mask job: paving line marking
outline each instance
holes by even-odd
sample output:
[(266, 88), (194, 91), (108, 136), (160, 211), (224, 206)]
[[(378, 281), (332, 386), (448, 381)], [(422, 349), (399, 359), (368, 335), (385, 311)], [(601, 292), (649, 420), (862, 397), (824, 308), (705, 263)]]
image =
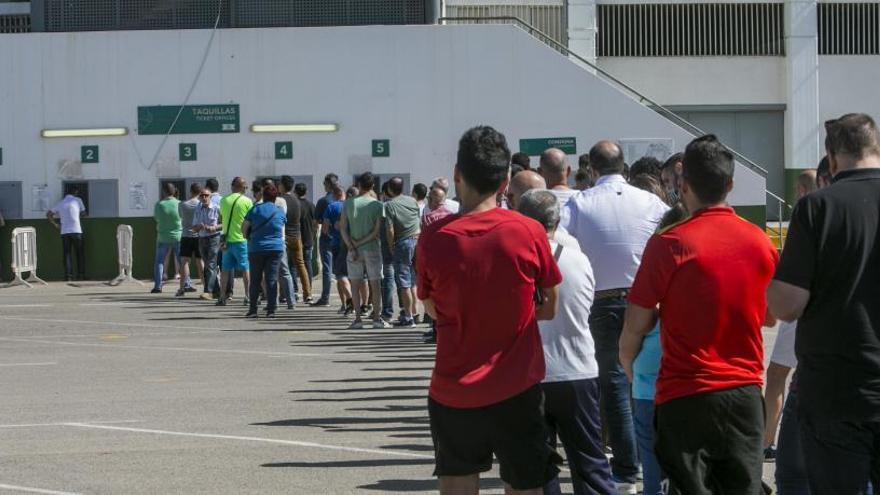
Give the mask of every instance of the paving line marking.
[(27, 308), (50, 307), (55, 306), (51, 304), (4, 304), (0, 306), (0, 308)]
[(293, 353), (269, 351), (232, 350), (222, 349), (191, 348), (179, 347), (157, 346), (142, 346), (122, 344), (107, 344), (97, 343), (75, 342), (56, 341), (20, 338), (0, 337), (0, 341), (6, 341), (24, 343), (32, 343), (50, 345), (59, 345), (124, 349), (148, 350), (161, 351), (173, 351), (197, 353), (221, 353), (251, 355), (261, 355), (273, 357), (326, 357), (326, 354), (308, 353)]
[[(123, 326), (145, 328), (162, 328), (171, 329), (200, 330), (205, 331), (210, 330), (204, 327), (177, 325), (166, 325), (143, 323), (120, 322), (100, 321), (57, 319), (40, 318), (13, 316), (0, 316), (0, 319), (26, 321), (63, 323), (69, 325), (78, 323), (96, 325), (119, 326)], [(242, 330), (242, 328), (212, 328), (211, 331), (236, 330)]]
[(127, 432), (186, 437), (266, 443), (314, 448), (319, 449), (371, 454), (394, 457), (405, 457), (429, 459), (434, 459), (434, 455), (429, 455), (389, 450), (383, 450), (353, 447), (289, 440), (275, 439), (258, 437), (196, 433), (153, 429), (135, 428), (101, 425), (90, 423), (67, 423), (66, 426)]
[(103, 338), (107, 337), (111, 338), (153, 336), (182, 336), (206, 334), (223, 334), (217, 330), (204, 330), (200, 331), (170, 332), (116, 333), (112, 334), (107, 332), (101, 333), (79, 334), (63, 334), (41, 335), (9, 335), (4, 337), (9, 338), (32, 339), (63, 338)]
[[(0, 424), (0, 429), (29, 428), (45, 427), (64, 426), (68, 426), (71, 422), (59, 422), (55, 423), (43, 423), (21, 424)], [(114, 421), (92, 421), (88, 424), (104, 425), (102, 424), (125, 424), (140, 423), (142, 420), (116, 420)]]
[(33, 493), (49, 495), (78, 495), (77, 493), (73, 492), (58, 491), (38, 488), (21, 486), (8, 484), (0, 484), (0, 490), (6, 490), (30, 493)]
[(7, 367), (28, 366), (48, 366), (57, 365), (57, 362), (37, 362), (33, 363), (0, 363), (0, 367)]

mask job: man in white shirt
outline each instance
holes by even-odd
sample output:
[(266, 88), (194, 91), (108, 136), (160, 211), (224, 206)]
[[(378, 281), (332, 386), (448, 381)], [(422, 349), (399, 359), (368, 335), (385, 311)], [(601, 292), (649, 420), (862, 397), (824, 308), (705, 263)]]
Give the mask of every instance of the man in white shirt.
[[(459, 202), (448, 197), (449, 191), (449, 180), (445, 177), (438, 177), (433, 181), (430, 189), (439, 188), (448, 196), (443, 205), (453, 214), (458, 213), (460, 206)], [(421, 214), (422, 218), (432, 211), (429, 206), (425, 206), (422, 210)]]
[[(86, 210), (84, 203), (79, 197), (79, 189), (73, 186), (60, 202), (47, 212), (47, 218), (51, 224), (60, 229), (62, 239), (65, 274), (65, 280), (69, 282), (73, 280), (73, 251), (75, 251), (78, 279), (85, 280), (85, 258), (83, 238), (83, 231), (81, 225), (80, 217)], [(60, 218), (60, 225), (55, 221)]]
[(556, 148), (551, 148), (544, 151), (540, 158), (539, 172), (546, 182), (546, 186), (549, 191), (555, 195), (559, 202), (560, 208), (564, 208), (570, 198), (580, 191), (572, 189), (568, 186), (568, 180), (571, 174), (571, 169), (566, 160), (566, 153)]
[[(546, 374), (542, 384), (545, 400), (545, 417), (548, 427), (550, 444), (555, 446), (557, 433), (562, 441), (571, 472), (575, 495), (615, 493), (609, 464), (604, 452), (599, 404), (599, 368), (595, 358), (594, 344), (588, 321), (594, 294), (594, 277), (589, 259), (577, 248), (564, 247), (552, 239), (559, 222), (560, 212), (558, 201), (552, 190), (531, 189), (517, 200), (519, 212), (541, 223), (546, 229), (563, 281), (559, 288), (559, 296), (556, 316), (552, 320), (539, 322), (545, 356)], [(558, 478), (544, 486), (544, 493), (550, 495), (561, 493)]]
[(591, 261), (595, 270), (596, 292), (589, 323), (596, 346), (596, 356), (599, 366), (599, 380), (609, 439), (614, 456), (611, 462), (614, 479), (621, 493), (636, 493), (635, 483), (638, 470), (635, 438), (630, 401), (630, 384), (619, 361), (619, 344), (627, 296), (640, 264), (645, 245), (668, 208), (658, 196), (629, 185), (623, 177), (624, 159), (622, 151), (618, 145), (610, 141), (600, 141), (590, 151), (590, 162), (594, 176), (598, 176), (595, 186), (572, 197), (563, 210), (561, 225), (579, 241), (582, 251)]

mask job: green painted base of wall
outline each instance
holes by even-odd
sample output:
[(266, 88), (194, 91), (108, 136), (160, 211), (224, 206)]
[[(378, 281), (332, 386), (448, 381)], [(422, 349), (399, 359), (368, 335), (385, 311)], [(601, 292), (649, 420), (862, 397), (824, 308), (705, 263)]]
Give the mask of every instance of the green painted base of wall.
[[(137, 278), (152, 279), (152, 264), (155, 251), (156, 227), (153, 217), (143, 218), (86, 218), (82, 220), (84, 234), (86, 257), (86, 275), (89, 280), (112, 280), (118, 273), (116, 230), (118, 225), (124, 224), (131, 225), (134, 233), (133, 258), (134, 262), (133, 275)], [(13, 277), (10, 266), (11, 254), (11, 232), (15, 227), (31, 226), (37, 229), (37, 274), (46, 281), (63, 280), (64, 275), (62, 243), (59, 231), (46, 220), (9, 220), (4, 228), (0, 229), (0, 264), (2, 264), (2, 279), (9, 280)]]
[(758, 226), (763, 230), (766, 229), (767, 218), (766, 207), (765, 205), (747, 205), (745, 206), (733, 206), (734, 209), (739, 216), (753, 223)]

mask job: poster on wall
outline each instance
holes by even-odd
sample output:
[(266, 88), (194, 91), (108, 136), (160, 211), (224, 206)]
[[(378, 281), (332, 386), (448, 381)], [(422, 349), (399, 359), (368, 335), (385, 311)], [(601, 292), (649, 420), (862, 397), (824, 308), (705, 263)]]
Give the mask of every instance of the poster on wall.
[(619, 142), (623, 149), (625, 159), (627, 163), (631, 164), (640, 158), (650, 156), (657, 159), (662, 162), (671, 156), (674, 151), (674, 140), (671, 138), (641, 138), (639, 139), (620, 139)]
[(32, 192), (31, 196), (32, 200), (31, 210), (37, 212), (41, 212), (48, 211), (50, 207), (49, 202), (50, 199), (48, 185), (44, 184), (32, 185)]
[(129, 210), (143, 210), (147, 209), (147, 203), (146, 192), (144, 183), (141, 182), (137, 183), (131, 183), (129, 186)]

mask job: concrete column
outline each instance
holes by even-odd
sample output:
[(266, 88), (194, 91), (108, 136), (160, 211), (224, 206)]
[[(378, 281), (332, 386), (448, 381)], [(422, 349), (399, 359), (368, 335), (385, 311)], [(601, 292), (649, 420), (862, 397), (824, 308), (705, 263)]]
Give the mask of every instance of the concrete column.
[[(596, 63), (597, 7), (595, 0), (568, 0), (567, 14), (568, 18), (568, 45), (570, 50), (594, 64)], [(575, 59), (575, 63), (581, 63)]]
[(793, 206), (796, 199), (795, 181), (801, 170), (815, 167), (824, 153), (821, 139), (824, 134), (819, 114), (819, 72), (817, 6), (817, 0), (785, 0), (786, 60), (786, 82), (787, 106), (785, 114), (786, 143), (785, 164), (786, 201)]

